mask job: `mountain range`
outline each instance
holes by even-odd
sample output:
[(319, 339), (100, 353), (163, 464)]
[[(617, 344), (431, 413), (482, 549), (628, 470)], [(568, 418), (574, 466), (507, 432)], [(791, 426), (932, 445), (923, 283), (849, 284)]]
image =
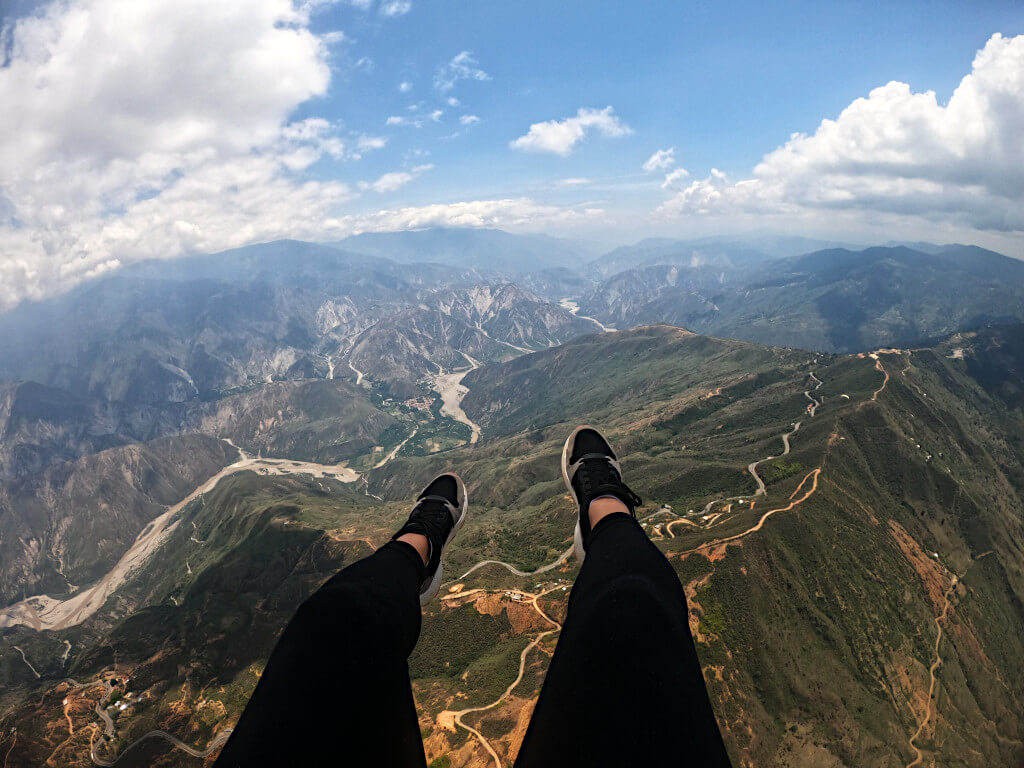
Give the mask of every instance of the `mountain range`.
[[(864, 249), (798, 239), (649, 241), (601, 255), (588, 245), (490, 232), (430, 231), (353, 237), (335, 246), (283, 241), (207, 256), (140, 264), (0, 316), (0, 748), (8, 766), (197, 765), (213, 761), (296, 605), (337, 570), (383, 543), (406, 516), (412, 495), (437, 472), (454, 467), (467, 482), (474, 512), (450, 551), (443, 597), (428, 609), (410, 666), (428, 758), (437, 767), (512, 764), (553, 648), (577, 566), (568, 555), (575, 513), (562, 489), (557, 457), (566, 433), (579, 422), (599, 424), (617, 445), (627, 479), (646, 501), (637, 514), (686, 587), (694, 639), (733, 764), (795, 767), (945, 765), (1017, 767), (1024, 757), (1024, 486), (1024, 263), (977, 247), (895, 243)], [(173, 746), (169, 733), (201, 757)]]

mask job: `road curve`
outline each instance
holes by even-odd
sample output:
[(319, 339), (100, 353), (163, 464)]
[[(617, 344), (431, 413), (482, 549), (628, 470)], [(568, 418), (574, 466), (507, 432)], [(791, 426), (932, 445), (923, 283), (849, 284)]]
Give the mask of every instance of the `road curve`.
[(533, 571), (527, 572), (522, 571), (503, 561), (493, 560), (487, 560), (476, 563), (456, 580), (460, 581), (485, 565), (498, 565), (504, 567), (516, 576), (525, 577), (537, 575), (547, 572), (559, 566), (565, 562), (573, 552), (573, 547), (571, 546), (554, 561)]
[(193, 757), (200, 758), (205, 758), (209, 756), (226, 742), (233, 729), (228, 728), (218, 733), (204, 750), (198, 750), (186, 744), (168, 732), (160, 730), (152, 730), (145, 734), (128, 745), (115, 760), (111, 761), (96, 756), (96, 741), (90, 746), (90, 757), (94, 764), (108, 768), (114, 766), (130, 750), (143, 741), (152, 738), (161, 738), (168, 742), (174, 747), (180, 749)]
[[(807, 408), (807, 412), (812, 419), (815, 416), (817, 408), (821, 406), (822, 402), (811, 395), (809, 390), (804, 392), (805, 397), (811, 401)], [(817, 383), (813, 391), (817, 391), (823, 384), (821, 380), (817, 378), (813, 371), (808, 375)]]
[[(757, 524), (741, 533), (721, 539), (717, 539), (681, 553), (688, 554), (722, 545), (742, 538), (761, 529), (768, 518), (778, 512), (789, 511), (803, 502), (816, 492), (821, 468), (816, 468), (810, 472), (803, 478), (790, 498), (790, 502), (787, 506), (770, 510), (762, 515)], [(808, 480), (813, 478), (812, 485), (798, 500), (793, 498), (798, 494)]]
[[(766, 495), (766, 487), (763, 481), (756, 472), (756, 467), (761, 463), (776, 458), (775, 456), (769, 456), (748, 465), (747, 470), (758, 484), (754, 496)], [(794, 422), (792, 430), (780, 436), (784, 446), (784, 450), (781, 456), (789, 455), (791, 449), (790, 438), (799, 430), (801, 422)], [(730, 502), (750, 497), (750, 493), (746, 495), (715, 499), (709, 502), (702, 511), (701, 515), (707, 515), (715, 504)], [(665, 529), (671, 539), (675, 537), (672, 527), (680, 523), (693, 523), (682, 516), (676, 515), (677, 519), (666, 524)]]
[[(565, 586), (559, 585), (543, 592), (535, 594), (520, 592), (530, 598), (530, 603), (540, 616), (552, 625), (552, 629), (541, 632), (521, 651), (519, 670), (516, 678), (496, 700), (489, 704), (478, 707), (473, 707), (452, 713), (453, 723), (475, 736), (494, 761), (496, 768), (502, 768), (500, 758), (487, 739), (476, 729), (462, 721), (462, 717), (468, 714), (490, 710), (509, 697), (522, 680), (528, 655), (545, 637), (561, 630), (563, 626), (547, 614), (537, 603), (540, 598)], [(459, 592), (448, 597), (454, 598), (459, 596)]]
[(939, 652), (944, 630), (943, 623), (947, 617), (951, 604), (951, 597), (957, 586), (958, 580), (955, 574), (951, 580), (951, 584), (944, 596), (944, 603), (942, 612), (935, 620), (937, 635), (934, 648), (934, 660), (929, 670), (930, 680), (925, 716), (915, 732), (909, 739), (909, 747), (917, 753), (915, 759), (907, 764), (906, 768), (913, 768), (921, 763), (924, 755), (915, 743), (931, 719), (933, 711), (934, 692), (937, 681), (936, 672), (942, 664), (942, 658)]

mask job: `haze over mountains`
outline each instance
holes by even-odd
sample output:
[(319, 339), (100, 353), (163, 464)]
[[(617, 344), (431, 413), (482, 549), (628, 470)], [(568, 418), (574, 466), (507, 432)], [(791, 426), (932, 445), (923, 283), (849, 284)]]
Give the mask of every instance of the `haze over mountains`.
[(576, 566), (562, 557), (572, 537), (572, 511), (560, 489), (556, 456), (567, 429), (587, 420), (608, 427), (632, 483), (647, 501), (640, 516), (687, 586), (697, 646), (735, 765), (904, 766), (920, 754), (938, 764), (1016, 767), (1024, 756), (1024, 653), (1015, 638), (1024, 630), (1024, 262), (973, 246), (895, 243), (863, 249), (800, 238), (649, 240), (608, 252), (566, 241), (483, 230), (426, 230), (355, 236), (333, 246), (282, 240), (212, 255), (141, 263), (0, 316), (0, 742), (10, 766), (106, 764), (199, 765), (155, 731), (166, 731), (212, 756), (237, 717), (290, 611), (331, 573), (385, 541), (422, 483), (443, 467), (455, 467), (468, 483), (475, 510), (445, 569), (463, 577), (426, 616), (423, 642), (410, 663), (430, 760), (446, 756), (454, 768), (494, 764), (481, 739), (511, 765), (558, 628)]

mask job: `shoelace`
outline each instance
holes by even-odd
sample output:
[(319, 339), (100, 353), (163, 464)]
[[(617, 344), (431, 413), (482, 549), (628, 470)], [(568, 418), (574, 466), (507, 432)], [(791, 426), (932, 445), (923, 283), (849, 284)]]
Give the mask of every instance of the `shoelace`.
[(584, 503), (604, 494), (616, 496), (633, 511), (643, 503), (640, 497), (622, 481), (621, 476), (608, 456), (603, 454), (588, 454), (581, 457), (575, 477), (579, 478), (582, 492), (580, 502)]
[(448, 505), (449, 501), (439, 496), (427, 496), (419, 501), (410, 516), (410, 520), (414, 519), (428, 530), (429, 534), (428, 539), (436, 541), (438, 547), (443, 546), (450, 528), (454, 523), (454, 519)]

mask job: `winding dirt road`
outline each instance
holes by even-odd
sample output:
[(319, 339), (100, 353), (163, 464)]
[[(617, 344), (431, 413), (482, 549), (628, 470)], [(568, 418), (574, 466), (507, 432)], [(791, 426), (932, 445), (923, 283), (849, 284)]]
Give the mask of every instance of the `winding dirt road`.
[[(818, 485), (818, 478), (821, 472), (821, 468), (816, 468), (810, 472), (803, 478), (790, 498), (790, 503), (784, 507), (773, 509), (763, 514), (755, 525), (743, 532), (729, 537), (708, 542), (692, 549), (684, 551), (680, 554), (688, 554), (724, 545), (742, 538), (761, 529), (768, 518), (779, 512), (789, 511), (805, 501), (816, 492)], [(812, 479), (811, 488), (798, 499), (794, 499), (804, 486), (808, 479)]]
[[(462, 717), (471, 713), (487, 711), (496, 707), (508, 698), (521, 681), (525, 673), (526, 660), (529, 654), (546, 637), (561, 630), (563, 626), (547, 614), (538, 604), (538, 600), (546, 595), (571, 585), (560, 585), (536, 594), (516, 590), (518, 594), (528, 597), (530, 603), (540, 616), (552, 625), (551, 629), (539, 633), (523, 650), (520, 655), (520, 662), (517, 677), (497, 699), (489, 704), (448, 713), (440, 713), (438, 719), (447, 714), (451, 716), (453, 724), (464, 729), (475, 737), (491, 756), (497, 768), (502, 768), (500, 757), (484, 736), (476, 729), (463, 722)], [(466, 593), (457, 593), (440, 598), (443, 599), (453, 599), (464, 595)]]
[[(766, 485), (755, 470), (759, 464), (777, 458), (771, 455), (747, 465), (747, 470), (756, 482), (757, 487), (753, 496), (766, 495)], [(704, 508), (701, 514), (707, 516), (714, 505), (718, 504), (730, 504), (735, 501), (750, 498), (750, 493), (743, 496), (728, 497), (711, 500)], [(788, 455), (791, 450), (790, 438), (800, 429), (800, 422), (795, 422), (792, 429), (788, 432), (780, 435), (785, 449), (780, 456)], [(666, 524), (665, 531), (673, 539), (675, 535), (672, 529), (677, 524), (684, 523), (697, 525), (680, 515), (676, 515), (677, 519)], [(709, 529), (718, 519), (717, 517), (709, 521), (704, 527)]]
[(871, 400), (872, 402), (877, 401), (877, 397), (884, 391), (890, 379), (890, 377), (887, 371), (882, 364), (878, 353), (872, 353), (868, 356), (875, 360), (875, 368), (879, 371), (883, 373), (884, 377), (882, 384), (872, 395)]
[(942, 641), (944, 629), (943, 624), (951, 606), (951, 596), (955, 592), (958, 582), (958, 578), (954, 575), (951, 580), (951, 584), (944, 596), (944, 603), (942, 612), (935, 620), (937, 635), (934, 648), (934, 659), (929, 670), (930, 680), (925, 716), (914, 733), (909, 740), (909, 747), (917, 753), (915, 759), (907, 764), (906, 768), (913, 768), (921, 763), (924, 755), (915, 743), (931, 719), (934, 708), (934, 693), (937, 680), (936, 672), (942, 666), (942, 658), (940, 654), (940, 646)]

